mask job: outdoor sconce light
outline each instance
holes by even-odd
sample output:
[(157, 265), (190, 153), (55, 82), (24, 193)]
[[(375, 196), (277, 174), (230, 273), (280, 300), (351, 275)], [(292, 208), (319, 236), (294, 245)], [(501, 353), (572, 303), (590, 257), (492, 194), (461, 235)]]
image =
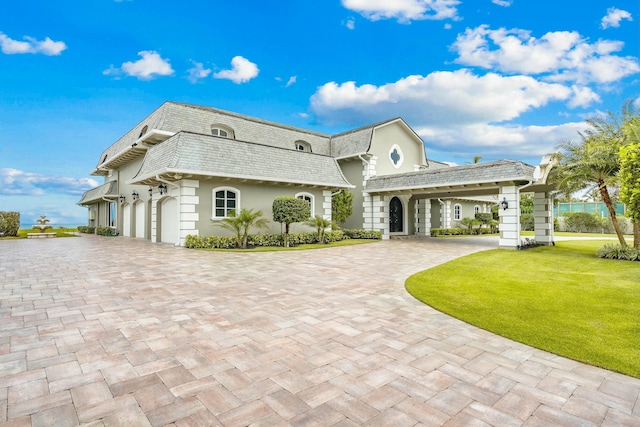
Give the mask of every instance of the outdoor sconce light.
[(126, 198), (123, 194), (120, 194), (119, 199), (121, 203), (125, 203), (123, 202), (127, 199)]
[(150, 197), (152, 197), (153, 191), (152, 187), (149, 187), (148, 192)]
[(160, 195), (162, 195), (166, 194), (167, 190), (167, 186), (165, 184), (161, 183), (158, 188), (159, 188)]
[(506, 197), (503, 197), (503, 201), (500, 203), (501, 205), (504, 210), (508, 209), (508, 200), (507, 202)]
[(132, 194), (132, 196), (133, 200), (137, 200), (139, 197), (139, 193), (138, 195), (137, 191), (134, 190)]

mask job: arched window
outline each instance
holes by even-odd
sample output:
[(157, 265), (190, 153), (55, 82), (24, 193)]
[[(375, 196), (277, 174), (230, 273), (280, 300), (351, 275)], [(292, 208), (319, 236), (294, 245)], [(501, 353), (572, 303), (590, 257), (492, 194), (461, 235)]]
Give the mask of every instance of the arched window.
[(315, 216), (314, 203), (314, 197), (312, 194), (304, 192), (305, 193), (298, 193), (294, 196), (297, 198), (305, 200), (310, 204), (310, 216), (313, 217)]
[(230, 217), (240, 210), (240, 191), (235, 188), (229, 187), (219, 187), (214, 189), (213, 190), (213, 213), (212, 217), (215, 219), (221, 219)]
[(475, 205), (474, 208), (474, 214), (482, 213), (481, 212), (481, 207), (479, 205)]
[(214, 136), (226, 138), (234, 138), (233, 130), (223, 125), (216, 124), (211, 126), (211, 134)]
[(455, 204), (454, 207), (454, 212), (453, 219), (458, 221), (461, 220), (462, 216), (462, 206), (459, 204)]
[(296, 150), (301, 151), (312, 152), (310, 144), (304, 141), (303, 141), (300, 140), (295, 142), (295, 146)]

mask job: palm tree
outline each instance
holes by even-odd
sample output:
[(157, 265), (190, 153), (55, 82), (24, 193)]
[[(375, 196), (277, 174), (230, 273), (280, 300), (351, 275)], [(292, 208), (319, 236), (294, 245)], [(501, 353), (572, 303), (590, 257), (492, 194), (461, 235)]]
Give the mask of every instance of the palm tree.
[(560, 145), (561, 152), (557, 156), (559, 160), (557, 175), (558, 179), (559, 189), (567, 194), (590, 187), (596, 188), (609, 213), (615, 231), (622, 246), (627, 247), (625, 239), (618, 222), (608, 187), (615, 184), (620, 164), (618, 155), (619, 143), (612, 144), (600, 135), (582, 136), (582, 140), (579, 144), (571, 141), (565, 142)]
[(238, 215), (234, 213), (229, 217), (214, 224), (235, 233), (237, 247), (244, 249), (247, 247), (247, 243), (249, 231), (250, 228), (267, 228), (269, 224), (269, 220), (265, 218), (260, 218), (263, 216), (263, 212), (259, 210), (255, 212), (251, 209), (242, 209)]
[(316, 228), (318, 235), (318, 243), (325, 243), (325, 229), (333, 225), (333, 221), (326, 219), (319, 215), (317, 215), (304, 223), (307, 225)]
[(626, 144), (625, 129), (632, 123), (637, 123), (640, 119), (633, 106), (633, 100), (626, 100), (621, 109), (620, 117), (609, 111), (604, 115), (594, 117), (585, 121), (590, 127), (580, 135), (582, 139), (581, 143), (565, 142), (559, 145), (562, 152), (555, 155), (559, 161), (557, 173), (559, 188), (567, 194), (590, 187), (597, 188), (601, 198), (607, 207), (615, 231), (622, 247), (628, 247), (618, 222), (609, 189), (616, 186), (620, 167), (619, 149)]

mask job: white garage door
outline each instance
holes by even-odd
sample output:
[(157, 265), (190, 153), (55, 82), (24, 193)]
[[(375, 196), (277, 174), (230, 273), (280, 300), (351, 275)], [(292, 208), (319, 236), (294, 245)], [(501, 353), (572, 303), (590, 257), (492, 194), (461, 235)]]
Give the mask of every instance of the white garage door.
[(131, 204), (127, 204), (123, 206), (123, 234), (126, 238), (131, 236)]
[(145, 204), (143, 201), (139, 201), (134, 205), (135, 211), (135, 238), (145, 238), (146, 219), (146, 215)]
[(166, 198), (161, 205), (161, 242), (177, 244), (179, 241), (179, 230), (178, 209), (177, 200), (174, 198)]

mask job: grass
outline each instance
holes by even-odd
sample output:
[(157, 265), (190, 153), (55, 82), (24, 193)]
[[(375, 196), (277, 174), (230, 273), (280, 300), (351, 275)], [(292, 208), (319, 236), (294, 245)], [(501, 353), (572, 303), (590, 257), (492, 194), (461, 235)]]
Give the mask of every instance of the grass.
[[(55, 228), (45, 230), (46, 232), (51, 233), (55, 232), (57, 237), (77, 237), (77, 234), (71, 234), (78, 232), (77, 228), (57, 228), (53, 227)], [(18, 229), (18, 237), (6, 237), (0, 238), (0, 240), (22, 239), (26, 239), (28, 233), (38, 233), (40, 230), (26, 229)]]
[(303, 250), (320, 249), (331, 247), (348, 246), (378, 242), (381, 240), (371, 239), (346, 239), (344, 240), (338, 241), (327, 244), (322, 244), (318, 243), (314, 244), (303, 244), (293, 247), (288, 248), (276, 246), (262, 246), (246, 249), (223, 249), (219, 248), (209, 249), (204, 249), (204, 250), (228, 252), (266, 252), (289, 251)]
[(596, 258), (594, 252), (607, 241), (561, 241), (554, 247), (540, 247), (523, 251), (493, 250), (473, 254), (411, 276), (406, 283), (406, 288), (413, 296), (440, 311), (507, 338), (572, 359), (640, 378), (640, 263)]

